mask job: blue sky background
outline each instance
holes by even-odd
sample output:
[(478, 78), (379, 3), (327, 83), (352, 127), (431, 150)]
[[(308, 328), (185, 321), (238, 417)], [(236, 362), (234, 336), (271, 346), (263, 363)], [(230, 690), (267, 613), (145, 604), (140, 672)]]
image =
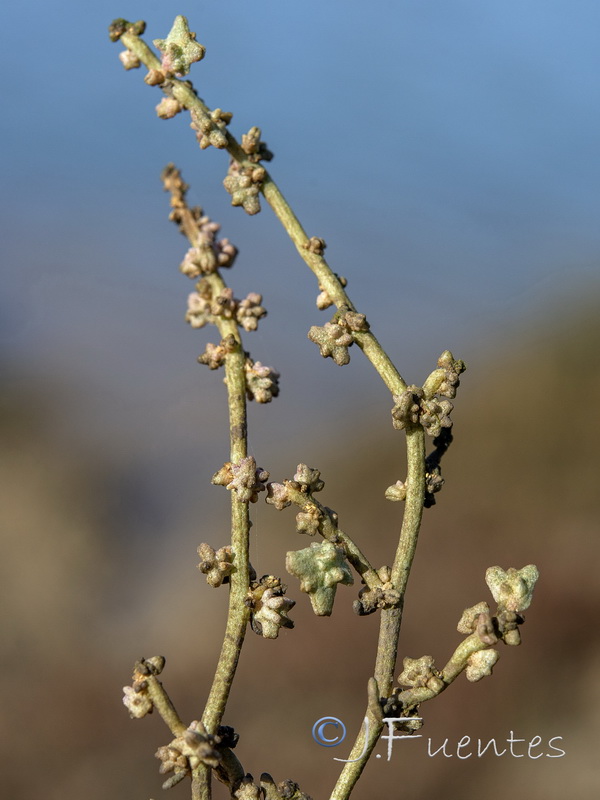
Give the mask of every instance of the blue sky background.
[[(143, 83), (143, 70), (124, 72), (105, 30), (115, 16), (147, 20), (147, 41), (167, 35), (175, 13), (185, 13), (208, 53), (190, 76), (209, 106), (235, 111), (231, 129), (238, 136), (257, 123), (275, 155), (271, 171), (309, 233), (327, 239), (330, 265), (349, 279), (349, 292), (409, 381), (421, 381), (446, 346), (475, 366), (484, 363), (482, 342), (500, 349), (527, 319), (531, 326), (552, 300), (556, 312), (596, 289), (600, 251), (599, 198), (600, 5), (593, 0), (421, 1), (259, 0), (255, 2), (67, 2), (4, 2), (2, 13), (4, 60), (1, 173), (4, 190), (0, 235), (3, 283), (0, 318), (4, 354), (12, 361), (49, 378), (58, 373), (75, 387), (68, 425), (78, 435), (112, 426), (137, 435), (159, 437), (152, 416), (179, 421), (182, 441), (202, 387), (205, 409), (222, 390), (220, 380), (193, 363), (212, 335), (187, 329), (182, 320), (189, 283), (176, 271), (186, 245), (167, 219), (167, 201), (157, 177), (165, 163), (175, 160), (192, 186), (191, 198), (221, 223), (242, 254), (228, 278), (238, 295), (261, 290), (270, 314), (247, 343), (255, 357), (282, 370), (282, 397), (295, 408), (308, 389), (315, 404), (332, 393), (349, 390), (338, 411), (367, 409), (375, 396), (383, 401), (386, 425), (389, 403), (384, 390), (358, 351), (345, 371), (319, 358), (305, 331), (329, 318), (314, 307), (315, 283), (267, 208), (255, 219), (232, 207), (221, 183), (227, 167), (223, 152), (200, 151), (183, 115), (169, 121), (158, 120), (153, 110), (161, 94)], [(295, 368), (281, 368), (289, 356)]]

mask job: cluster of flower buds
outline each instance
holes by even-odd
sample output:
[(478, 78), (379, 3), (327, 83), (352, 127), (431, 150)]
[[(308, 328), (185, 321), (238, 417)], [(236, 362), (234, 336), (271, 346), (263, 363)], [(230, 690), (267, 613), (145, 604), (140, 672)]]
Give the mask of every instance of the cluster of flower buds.
[(437, 395), (443, 396), (452, 399), (456, 396), (456, 390), (460, 384), (459, 377), (466, 368), (464, 361), (454, 358), (453, 354), (447, 349), (440, 356), (437, 363), (438, 368), (429, 375), (423, 386), (423, 389), (427, 398)]
[(165, 660), (161, 655), (147, 659), (142, 658), (135, 665), (132, 677), (132, 686), (123, 687), (124, 696), (122, 701), (127, 708), (132, 718), (141, 718), (152, 712), (153, 704), (148, 689), (148, 677), (160, 674), (164, 668)]
[(353, 602), (353, 611), (360, 616), (364, 616), (373, 613), (378, 609), (387, 609), (399, 606), (401, 598), (399, 593), (394, 587), (391, 581), (391, 570), (388, 566), (384, 566), (377, 571), (382, 584), (372, 589), (365, 586), (359, 592), (358, 599)]
[(312, 253), (319, 256), (323, 255), (327, 245), (324, 239), (317, 237), (313, 236), (303, 243), (302, 247)]
[(271, 367), (265, 366), (258, 361), (255, 362), (247, 358), (245, 366), (246, 392), (249, 399), (254, 400), (259, 403), (268, 403), (279, 394), (279, 373)]
[[(425, 476), (425, 493), (424, 506), (427, 508), (435, 504), (435, 499), (434, 494), (440, 490), (445, 482), (441, 474), (441, 469), (439, 464), (437, 464), (426, 471)], [(393, 502), (404, 501), (407, 495), (407, 483), (399, 480), (396, 483), (388, 487), (385, 491), (385, 498)]]
[[(397, 429), (404, 429), (421, 424), (428, 434), (436, 438), (440, 436), (444, 429), (452, 428), (452, 421), (449, 416), (454, 406), (448, 399), (440, 399), (440, 397), (454, 398), (459, 384), (459, 376), (466, 368), (464, 362), (454, 358), (449, 350), (443, 352), (438, 361), (438, 368), (431, 373), (422, 387), (410, 385), (400, 395), (393, 395), (394, 405), (392, 412), (393, 425)], [(428, 492), (430, 496), (442, 486), (432, 473), (432, 484)]]
[[(232, 266), (238, 251), (226, 238), (216, 241), (215, 234), (220, 228), (219, 224), (211, 221), (209, 217), (199, 216), (198, 221), (198, 227), (197, 244), (189, 249), (180, 265), (180, 271), (184, 274), (193, 279), (203, 274), (210, 274), (216, 272), (218, 268)], [(191, 210), (192, 214), (197, 217), (202, 214), (202, 209), (196, 207)], [(178, 214), (176, 209), (169, 214), (171, 219), (177, 219)]]
[(177, 737), (168, 745), (160, 747), (154, 755), (162, 762), (159, 768), (160, 774), (175, 773), (163, 785), (163, 789), (168, 789), (173, 787), (187, 776), (191, 775), (191, 771), (202, 763), (212, 768), (218, 768), (221, 758), (218, 747), (230, 747), (237, 739), (231, 728), (219, 728), (219, 732), (215, 735), (208, 734), (201, 721), (193, 721), (183, 734)]
[(235, 791), (232, 796), (236, 800), (311, 800), (310, 797), (300, 790), (298, 784), (291, 780), (285, 780), (276, 785), (272, 777), (267, 773), (263, 773), (260, 778), (260, 785), (255, 784), (252, 775), (248, 773), (244, 777)]
[[(266, 503), (276, 506), (277, 511), (287, 507), (293, 502), (289, 494), (291, 490), (298, 492), (304, 495), (311, 495), (322, 490), (325, 484), (320, 476), (321, 474), (319, 470), (311, 468), (304, 464), (298, 464), (296, 473), (291, 481), (287, 480), (282, 484), (276, 483), (269, 483), (267, 487), (267, 494)], [(309, 508), (308, 513), (312, 516)]]
[(206, 575), (208, 584), (214, 587), (218, 587), (223, 583), (227, 583), (230, 575), (233, 570), (233, 565), (232, 560), (233, 556), (231, 546), (225, 546), (216, 551), (211, 546), (206, 543), (202, 543), (197, 550), (200, 560), (198, 567), (202, 573)]
[(318, 469), (310, 468), (306, 465), (301, 463), (297, 465), (297, 469), (290, 484), (291, 487), (305, 494), (311, 494), (322, 491), (324, 487), (324, 481), (320, 478), (321, 474)]
[(412, 384), (406, 388), (402, 394), (392, 396), (395, 404), (392, 410), (392, 420), (394, 428), (401, 430), (420, 424), (424, 427), (428, 434), (432, 436), (438, 436), (443, 428), (451, 428), (452, 422), (449, 415), (454, 406), (448, 400), (426, 399), (423, 389)]
[(320, 530), (323, 520), (323, 513), (317, 504), (311, 503), (307, 503), (303, 508), (296, 516), (296, 529), (298, 533), (305, 534), (312, 536), (316, 535)]
[(260, 210), (259, 194), (266, 174), (264, 167), (257, 165), (244, 166), (232, 159), (226, 176), (223, 183), (227, 191), (231, 196), (231, 205), (236, 206), (242, 206), (249, 215), (257, 214)]
[(261, 141), (261, 129), (253, 125), (247, 133), (242, 135), (241, 147), (248, 157), (248, 160), (254, 163), (261, 161), (271, 161), (273, 157), (273, 153), (268, 148), (265, 142)]
[(334, 320), (327, 323), (323, 326), (312, 326), (308, 333), (308, 338), (319, 346), (320, 354), (324, 357), (331, 357), (337, 365), (343, 365), (348, 364), (350, 360), (348, 349), (354, 342), (353, 333), (366, 331), (370, 329), (365, 315), (356, 312), (348, 311), (334, 317)]
[(198, 362), (206, 365), (212, 370), (217, 369), (223, 365), (228, 354), (234, 351), (237, 347), (237, 343), (234, 336), (229, 333), (217, 346), (212, 343), (207, 343), (205, 350), (198, 358)]
[(313, 542), (308, 548), (298, 551), (288, 552), (286, 556), (286, 568), (289, 573), (299, 578), (301, 591), (308, 593), (314, 613), (320, 616), (329, 616), (332, 611), (338, 582), (349, 586), (353, 584), (353, 577), (342, 549), (327, 540), (321, 543)]
[(123, 18), (116, 18), (111, 24), (108, 29), (109, 37), (112, 42), (115, 42), (119, 40), (123, 34), (129, 33), (135, 36), (141, 36), (144, 32), (147, 24), (142, 20), (133, 23), (128, 21)]
[(430, 470), (426, 471), (425, 478), (425, 498), (424, 505), (427, 509), (435, 504), (435, 499), (434, 495), (441, 490), (445, 482), (441, 472), (441, 467), (438, 465)]
[(438, 692), (443, 688), (444, 684), (439, 672), (434, 666), (434, 660), (432, 656), (426, 655), (418, 659), (413, 659), (406, 656), (403, 660), (403, 671), (398, 677), (398, 683), (402, 686), (406, 686), (416, 688), (428, 688), (433, 691)]
[(193, 328), (201, 328), (210, 323), (215, 323), (216, 318), (235, 319), (247, 331), (257, 330), (258, 321), (266, 315), (267, 311), (262, 305), (262, 295), (255, 293), (249, 293), (245, 299), (241, 300), (234, 299), (232, 288), (225, 288), (215, 296), (210, 285), (206, 279), (202, 279), (196, 286), (196, 291), (189, 294), (188, 303), (185, 319)]
[(423, 722), (419, 714), (418, 706), (406, 707), (400, 696), (403, 690), (397, 686), (393, 691), (391, 696), (380, 701), (383, 715), (385, 717), (395, 718), (393, 725), (395, 731), (411, 734), (423, 727)]
[(236, 464), (228, 462), (213, 476), (211, 482), (216, 485), (223, 485), (229, 490), (234, 492), (239, 502), (256, 502), (258, 498), (258, 493), (265, 490), (265, 484), (270, 474), (261, 468), (257, 468), (255, 460), (252, 456), (248, 456)]
[(192, 121), (190, 127), (196, 131), (196, 136), (201, 149), (205, 149), (212, 145), (218, 149), (224, 149), (228, 143), (226, 132), (226, 127), (232, 119), (233, 114), (230, 112), (225, 112), (219, 108), (207, 113), (201, 109), (194, 107), (191, 111), (191, 117)]
[(286, 587), (278, 577), (268, 575), (263, 577), (260, 581), (252, 583), (247, 603), (252, 610), (251, 621), (251, 626), (255, 633), (269, 639), (277, 638), (281, 627), (294, 628), (294, 622), (286, 615), (294, 607), (295, 601), (285, 596)]
[(161, 177), (165, 190), (171, 194), (171, 212), (168, 218), (177, 224), (182, 234), (192, 236), (192, 226), (194, 246), (190, 248), (180, 266), (180, 270), (190, 278), (196, 278), (203, 274), (210, 274), (222, 267), (232, 267), (238, 250), (225, 238), (217, 241), (216, 235), (222, 226), (203, 214), (203, 209), (197, 206), (189, 208), (186, 201), (186, 194), (189, 187), (183, 180), (180, 172), (174, 164), (169, 164), (162, 172)]

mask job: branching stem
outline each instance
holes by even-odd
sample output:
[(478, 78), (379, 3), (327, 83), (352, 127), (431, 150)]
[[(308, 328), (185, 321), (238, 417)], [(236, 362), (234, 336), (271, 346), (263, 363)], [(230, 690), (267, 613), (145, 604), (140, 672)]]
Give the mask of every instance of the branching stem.
[[(275, 182), (267, 171), (262, 186), (262, 193), (294, 244), (299, 254), (317, 278), (322, 289), (326, 291), (338, 309), (343, 308), (352, 312), (356, 309), (337, 277), (323, 256), (309, 251), (307, 247), (309, 239), (298, 219)], [(401, 394), (408, 386), (372, 332), (354, 332), (354, 339), (373, 365), (392, 394)], [(205, 115), (210, 115), (210, 110), (198, 95), (189, 82), (170, 77), (166, 84), (162, 85), (163, 90), (167, 90), (181, 105), (190, 111), (196, 110)], [(130, 32), (122, 34), (120, 41), (149, 69), (160, 70), (161, 62), (141, 38)], [(251, 162), (239, 143), (229, 132), (225, 131), (228, 152), (239, 164), (248, 167), (256, 167), (255, 163)]]
[[(405, 509), (397, 548), (389, 581), (400, 598), (396, 606), (382, 609), (374, 675), (368, 684), (367, 725), (362, 727), (329, 800), (348, 800), (376, 744), (383, 728), (382, 701), (388, 699), (392, 692), (404, 598), (413, 561), (424, 507), (426, 461), (424, 428), (414, 420), (405, 425), (407, 440), (407, 472)], [(231, 525), (234, 570), (230, 576), (229, 612), (220, 658), (202, 719), (208, 733), (216, 733), (225, 710), (250, 615), (246, 602), (249, 590), (249, 536), (250, 524), (248, 502), (241, 502), (232, 490)], [(355, 308), (340, 281), (320, 252), (316, 252), (302, 226), (267, 170), (260, 182), (261, 192), (288, 234), (301, 257), (315, 275), (321, 288), (341, 312), (356, 312)], [(247, 441), (245, 355), (237, 322), (232, 319), (217, 318), (216, 323), (222, 338), (229, 341), (225, 363), (229, 408), (230, 458), (232, 465), (247, 457)], [(288, 487), (291, 500), (302, 508), (313, 503), (322, 513), (321, 532), (325, 538), (342, 544), (349, 559), (370, 589), (381, 588), (382, 579), (353, 540), (337, 528), (336, 517), (313, 499)], [(438, 694), (464, 669), (471, 654), (487, 646), (474, 633), (459, 646), (442, 672), (436, 688), (414, 688), (398, 694), (405, 709)], [(405, 392), (407, 385), (371, 330), (353, 330), (352, 337), (374, 367), (392, 394), (398, 396)], [(212, 113), (188, 82), (168, 75), (159, 86), (163, 92), (199, 118), (209, 118)], [(149, 69), (159, 74), (160, 79), (161, 62), (130, 25), (120, 36), (122, 43)], [(258, 165), (225, 128), (216, 140), (216, 146), (223, 147), (240, 166), (250, 171)], [(193, 771), (192, 800), (210, 800), (210, 769), (201, 765)], [(217, 770), (219, 777), (230, 785), (239, 780), (244, 770), (231, 752), (231, 759)], [(156, 695), (163, 708), (157, 707), (175, 734), (184, 725), (160, 692)], [(197, 244), (197, 223), (186, 206), (180, 224), (193, 246)], [(221, 294), (226, 286), (217, 270), (205, 276), (214, 296)]]
[[(386, 698), (391, 694), (402, 618), (403, 602), (420, 528), (425, 494), (425, 451), (424, 432), (422, 426), (415, 426), (407, 431), (407, 445), (408, 467), (406, 504), (396, 557), (392, 569), (392, 584), (400, 592), (400, 603), (398, 607), (382, 610), (375, 668), (375, 680), (380, 698)], [(344, 767), (329, 800), (347, 800), (360, 776), (382, 731), (383, 726), (381, 708), (377, 714), (371, 699), (366, 715), (370, 722), (368, 743), (364, 755), (357, 761), (349, 761)], [(365, 732), (362, 727), (349, 758), (354, 760), (362, 754), (365, 742)]]

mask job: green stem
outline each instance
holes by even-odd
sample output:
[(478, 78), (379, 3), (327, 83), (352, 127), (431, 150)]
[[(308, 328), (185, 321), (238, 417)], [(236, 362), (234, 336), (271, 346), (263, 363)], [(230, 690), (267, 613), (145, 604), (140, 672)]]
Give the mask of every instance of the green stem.
[[(230, 577), (229, 609), (225, 633), (220, 656), (202, 720), (209, 733), (216, 733), (224, 712), (239, 659), (250, 615), (250, 611), (245, 602), (249, 592), (249, 539), (250, 521), (248, 503), (239, 501), (235, 492), (231, 492), (231, 520), (233, 559), (235, 568)], [(227, 355), (225, 367), (229, 405), (230, 439), (231, 450), (230, 461), (236, 463), (247, 456), (247, 438), (245, 364), (245, 355), (238, 338), (236, 350)]]
[(180, 736), (186, 731), (186, 726), (180, 718), (172, 702), (158, 678), (152, 674), (144, 678), (148, 685), (148, 693), (154, 707), (158, 712), (163, 720), (169, 728), (174, 737)]
[(481, 640), (477, 633), (473, 633), (460, 643), (441, 672), (441, 681), (433, 688), (427, 686), (407, 689), (398, 694), (398, 700), (406, 708), (410, 708), (435, 697), (447, 688), (468, 666), (469, 657), (475, 653), (492, 647)]
[[(407, 446), (408, 468), (406, 504), (400, 536), (392, 571), (391, 582), (400, 594), (400, 603), (398, 607), (382, 610), (374, 678), (378, 688), (378, 697), (385, 698), (391, 695), (402, 617), (403, 603), (421, 524), (425, 491), (425, 452), (424, 431), (420, 425), (407, 430)], [(330, 800), (347, 800), (360, 776), (383, 729), (380, 709), (378, 716), (371, 701), (366, 714), (370, 722), (368, 743), (364, 755), (357, 761), (346, 763), (331, 795)], [(361, 756), (365, 741), (365, 734), (362, 727), (349, 758), (353, 759)]]
[[(399, 607), (382, 611), (378, 651), (375, 669), (375, 679), (380, 697), (389, 696), (392, 686), (402, 614), (403, 599), (414, 555), (424, 502), (425, 450), (423, 428), (416, 426), (407, 432), (408, 468), (406, 506), (399, 543), (392, 571), (392, 582), (401, 597)], [(207, 730), (214, 731), (223, 714), (250, 613), (243, 603), (248, 590), (248, 541), (249, 521), (247, 504), (241, 504), (232, 496), (232, 541), (237, 569), (231, 576), (230, 605), (226, 632), (219, 662), (203, 718)], [(297, 250), (338, 309), (356, 310), (337, 277), (322, 256), (307, 249), (309, 240), (299, 221), (270, 175), (266, 173), (262, 186), (262, 193), (295, 245)], [(244, 378), (242, 345), (227, 357), (226, 369), (230, 406), (230, 420), (232, 463), (246, 456), (245, 395), (237, 381)], [(401, 394), (408, 386), (372, 332), (354, 332), (354, 339), (373, 365), (392, 394)], [(377, 741), (382, 729), (381, 715), (370, 701), (367, 716), (371, 723), (366, 751), (358, 761), (346, 764), (331, 796), (331, 800), (347, 800)], [(188, 82), (170, 79), (161, 87), (190, 111), (195, 110), (207, 115), (210, 111)], [(120, 40), (150, 69), (160, 69), (160, 62), (144, 42), (132, 33), (125, 33)], [(226, 131), (228, 153), (242, 165), (255, 167), (235, 138)], [(364, 745), (364, 734), (362, 729), (352, 751), (351, 759), (360, 756)], [(371, 568), (360, 557), (360, 551), (354, 554), (362, 568)]]
[[(318, 279), (319, 284), (328, 294), (337, 307), (352, 311), (356, 309), (337, 277), (323, 256), (310, 252), (307, 248), (309, 239), (298, 219), (275, 182), (267, 171), (262, 186), (262, 193), (295, 245), (299, 254)], [(390, 391), (394, 394), (401, 394), (408, 386), (372, 332), (354, 332), (354, 339), (375, 368)], [(170, 77), (161, 87), (165, 93), (173, 96), (179, 103), (190, 111), (195, 110), (205, 115), (210, 115), (210, 109), (197, 94), (189, 82)], [(122, 44), (135, 54), (148, 69), (160, 70), (161, 62), (143, 40), (136, 35), (128, 32), (119, 37)], [(226, 130), (227, 150), (232, 158), (242, 165), (248, 167), (256, 167), (234, 137)]]
[[(231, 541), (234, 569), (229, 577), (229, 607), (225, 633), (217, 666), (202, 718), (202, 722), (208, 734), (216, 734), (223, 717), (237, 667), (250, 615), (250, 611), (245, 602), (249, 591), (249, 536), (250, 526), (249, 503), (240, 501), (235, 492), (231, 492)], [(247, 418), (245, 365), (246, 359), (237, 322), (232, 319), (217, 318), (216, 323), (221, 337), (234, 341), (225, 358), (225, 376), (228, 398), (230, 442), (230, 461), (235, 464), (247, 457)], [(178, 209), (179, 226), (193, 247), (199, 244), (197, 221), (185, 202), (186, 187), (177, 171), (167, 170), (163, 175), (165, 187), (172, 195), (172, 201)], [(192, 800), (208, 800), (211, 795), (211, 770), (201, 763), (192, 773)], [(215, 297), (227, 287), (219, 273), (216, 271), (205, 276)]]
[(212, 795), (211, 786), (211, 768), (202, 763), (192, 771), (192, 800), (211, 800)]
[(311, 506), (318, 509), (321, 514), (322, 521), (320, 526), (323, 538), (336, 544), (342, 544), (348, 560), (356, 570), (366, 585), (371, 589), (382, 586), (381, 579), (367, 558), (353, 540), (338, 527), (331, 514), (321, 503), (312, 496), (293, 488), (290, 481), (285, 482), (289, 499), (300, 508), (308, 510)]

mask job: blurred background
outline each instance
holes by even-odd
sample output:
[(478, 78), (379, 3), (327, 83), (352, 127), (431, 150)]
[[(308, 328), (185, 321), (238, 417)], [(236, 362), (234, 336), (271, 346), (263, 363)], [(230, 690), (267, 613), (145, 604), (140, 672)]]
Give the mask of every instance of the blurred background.
[[(493, 678), (471, 685), (461, 676), (445, 694), (423, 707), (423, 739), (396, 744), (392, 760), (373, 759), (352, 797), (459, 798), (525, 796), (535, 800), (593, 796), (600, 783), (597, 756), (600, 650), (594, 625), (598, 607), (599, 310), (600, 57), (597, 45), (600, 9), (594, 0), (460, 1), (195, 2), (47, 3), (24, 1), (3, 4), (3, 80), (0, 350), (2, 672), (0, 732), (3, 784), (12, 800), (145, 799), (162, 795), (154, 751), (171, 737), (158, 717), (131, 722), (120, 698), (136, 658), (165, 654), (164, 681), (184, 720), (200, 716), (219, 652), (226, 611), (226, 590), (211, 590), (196, 569), (198, 543), (222, 546), (228, 538), (228, 494), (209, 480), (229, 455), (222, 375), (195, 364), (215, 330), (192, 331), (183, 320), (190, 282), (177, 271), (187, 245), (170, 222), (158, 174), (174, 160), (191, 186), (190, 195), (241, 250), (235, 268), (225, 276), (238, 297), (261, 291), (270, 314), (245, 341), (254, 358), (281, 371), (281, 395), (272, 405), (250, 408), (251, 451), (275, 481), (292, 476), (299, 461), (320, 469), (327, 484), (321, 497), (376, 564), (391, 563), (402, 508), (383, 499), (384, 488), (405, 476), (404, 438), (390, 427), (390, 394), (356, 348), (344, 370), (321, 358), (305, 333), (330, 318), (314, 306), (318, 287), (267, 208), (254, 219), (231, 207), (222, 183), (228, 161), (221, 151), (200, 151), (183, 115), (166, 122), (155, 117), (160, 92), (143, 84), (143, 71), (124, 72), (106, 32), (112, 18), (146, 19), (146, 40), (165, 37), (177, 12), (186, 15), (208, 53), (190, 76), (207, 105), (235, 112), (231, 130), (238, 136), (257, 124), (276, 157), (270, 169), (309, 234), (326, 238), (328, 259), (408, 382), (422, 383), (446, 347), (468, 363), (453, 413), (455, 441), (443, 463), (446, 486), (426, 515), (407, 597), (399, 659), (430, 654), (443, 664), (460, 639), (454, 628), (464, 608), (488, 598), (484, 569), (537, 563), (541, 576), (519, 648), (503, 648)], [(237, 752), (247, 771), (294, 779), (316, 800), (327, 798), (364, 713), (366, 683), (373, 667), (377, 620), (351, 614), (357, 587), (340, 587), (333, 618), (316, 618), (293, 578), (288, 580), (296, 628), (269, 642), (249, 633), (225, 721), (241, 733)], [(282, 575), (285, 552), (309, 545), (294, 529), (294, 514), (260, 504), (253, 509), (252, 560), (258, 572)], [(426, 738), (452, 752), (463, 735), (505, 743), (511, 731), (520, 740), (541, 736), (540, 758), (428, 756)], [(337, 716), (348, 726), (348, 742), (334, 749), (317, 746), (310, 733), (315, 720)], [(551, 737), (567, 754), (549, 759)], [(189, 796), (186, 783), (171, 790), (173, 797)]]

